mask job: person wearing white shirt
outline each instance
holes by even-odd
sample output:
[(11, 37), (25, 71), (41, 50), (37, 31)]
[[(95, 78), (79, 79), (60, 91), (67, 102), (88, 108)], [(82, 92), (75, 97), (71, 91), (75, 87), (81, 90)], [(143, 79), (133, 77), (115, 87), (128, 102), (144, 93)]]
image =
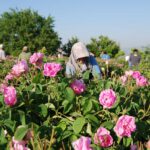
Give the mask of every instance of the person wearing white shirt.
[(0, 44), (0, 61), (2, 61), (6, 59), (5, 52), (3, 49), (3, 44)]

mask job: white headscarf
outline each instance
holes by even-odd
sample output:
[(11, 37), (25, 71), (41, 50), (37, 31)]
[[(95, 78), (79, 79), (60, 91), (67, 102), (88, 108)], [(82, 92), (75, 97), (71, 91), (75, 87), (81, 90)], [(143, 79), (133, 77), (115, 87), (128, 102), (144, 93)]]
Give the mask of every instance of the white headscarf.
[(81, 42), (79, 42), (75, 43), (72, 47), (71, 52), (68, 63), (67, 64), (67, 65), (71, 65), (72, 66), (73, 65), (76, 71), (78, 71), (82, 72), (81, 69), (78, 64), (77, 61), (79, 58), (88, 57), (90, 56), (89, 52), (85, 45)]
[(3, 44), (0, 44), (0, 49), (3, 49)]

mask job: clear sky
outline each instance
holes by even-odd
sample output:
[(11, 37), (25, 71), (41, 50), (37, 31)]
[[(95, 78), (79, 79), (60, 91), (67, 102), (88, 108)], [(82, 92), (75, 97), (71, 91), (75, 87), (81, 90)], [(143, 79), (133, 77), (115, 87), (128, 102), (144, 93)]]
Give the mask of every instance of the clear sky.
[(30, 8), (36, 11), (41, 15), (45, 17), (50, 15), (54, 18), (55, 22), (54, 21), (55, 27), (55, 31), (57, 31), (59, 35), (62, 39), (63, 43), (67, 42), (70, 38), (74, 36), (78, 37), (80, 41), (87, 43), (90, 41), (91, 37), (97, 37), (100, 35), (105, 35), (119, 43), (122, 49), (128, 49), (132, 47), (137, 48), (142, 46), (146, 46), (150, 44), (150, 0), (0, 0), (1, 5), (0, 6), (0, 14), (6, 11), (9, 11), (9, 8), (16, 8), (21, 9)]

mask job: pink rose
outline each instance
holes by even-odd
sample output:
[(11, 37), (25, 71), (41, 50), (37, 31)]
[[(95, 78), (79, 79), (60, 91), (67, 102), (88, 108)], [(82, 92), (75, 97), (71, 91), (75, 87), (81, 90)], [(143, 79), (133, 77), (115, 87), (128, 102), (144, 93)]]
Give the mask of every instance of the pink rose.
[(13, 146), (12, 144), (12, 149), (15, 150), (31, 150), (27, 147), (26, 146), (27, 142), (22, 140), (20, 141), (14, 139), (14, 138), (13, 136), (12, 142)]
[(0, 86), (0, 93), (4, 93), (4, 89), (8, 86), (4, 83), (3, 82)]
[(148, 80), (143, 76), (138, 76), (140, 77), (136, 78), (136, 85), (141, 87), (144, 86), (148, 85)]
[(47, 63), (45, 64), (44, 65), (44, 71), (43, 72), (45, 76), (51, 77), (55, 77), (57, 74), (62, 68), (61, 64), (55, 63)]
[(104, 90), (100, 93), (99, 97), (99, 101), (102, 106), (103, 104), (103, 108), (111, 108), (114, 104), (116, 101), (116, 95), (114, 91), (110, 89), (106, 89), (108, 90)]
[(7, 75), (6, 74), (5, 80), (8, 80), (6, 81), (11, 80), (14, 78), (14, 75), (10, 73)]
[(39, 52), (37, 53), (35, 53), (31, 56), (29, 62), (30, 60), (30, 63), (40, 68), (42, 67), (43, 60), (44, 54), (43, 54)]
[(122, 85), (126, 85), (125, 84), (127, 81), (127, 76), (123, 75), (125, 76), (121, 76), (120, 79), (122, 83)]
[(80, 138), (72, 143), (72, 145), (74, 149), (75, 150), (92, 150), (92, 148), (90, 148), (91, 138), (82, 136)]
[(101, 146), (102, 147), (108, 147), (112, 145), (113, 144), (113, 140), (112, 136), (111, 136), (109, 131), (103, 127), (100, 127), (97, 131), (94, 136), (94, 143)]
[(121, 138), (125, 136), (130, 137), (131, 137), (131, 133), (135, 131), (136, 130), (135, 119), (134, 117), (128, 115), (124, 115), (120, 117), (119, 118), (114, 128), (114, 130), (117, 135), (117, 136), (121, 137)]
[(134, 144), (130, 146), (130, 150), (138, 150), (137, 147), (138, 146)]
[(18, 77), (23, 73), (29, 72), (28, 71), (28, 66), (26, 61), (24, 60), (20, 61), (20, 62), (13, 66), (12, 71), (11, 73), (15, 76)]
[(80, 94), (84, 92), (86, 87), (85, 88), (85, 83), (84, 85), (83, 81), (79, 80), (74, 80), (70, 85), (70, 86), (76, 94)]
[(146, 144), (146, 148), (149, 149), (150, 149), (150, 139)]
[(140, 77), (141, 73), (138, 71), (134, 71), (132, 75), (133, 78), (136, 79)]
[(128, 76), (132, 76), (133, 72), (132, 70), (128, 70), (130, 71), (125, 71), (125, 75)]
[(4, 101), (6, 105), (12, 106), (16, 104), (17, 100), (16, 95), (16, 91), (14, 87), (13, 86), (9, 86), (9, 87), (4, 88), (4, 94), (3, 92), (4, 96)]

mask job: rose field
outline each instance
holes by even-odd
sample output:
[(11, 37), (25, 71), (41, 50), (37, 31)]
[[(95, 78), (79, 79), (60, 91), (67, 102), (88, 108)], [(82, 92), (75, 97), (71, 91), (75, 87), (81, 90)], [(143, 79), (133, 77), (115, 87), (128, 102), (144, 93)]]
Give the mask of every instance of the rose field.
[(1, 69), (0, 79), (0, 150), (55, 150), (100, 150), (104, 149), (115, 150), (144, 150), (148, 146), (150, 138), (150, 89), (149, 82), (150, 76), (149, 72), (150, 68), (149, 63), (143, 62), (140, 64), (139, 68), (128, 69), (128, 65), (124, 61), (114, 60), (110, 64), (106, 64), (98, 60), (102, 72), (102, 76), (100, 80), (96, 79), (89, 79), (89, 71), (85, 72), (82, 77), (76, 76), (72, 78), (65, 78), (65, 63), (67, 58), (60, 59), (46, 56), (39, 52), (33, 54), (30, 58), (29, 63), (23, 60), (18, 62), (15, 58), (11, 57), (7, 59), (8, 60), (0, 64), (0, 71)]

